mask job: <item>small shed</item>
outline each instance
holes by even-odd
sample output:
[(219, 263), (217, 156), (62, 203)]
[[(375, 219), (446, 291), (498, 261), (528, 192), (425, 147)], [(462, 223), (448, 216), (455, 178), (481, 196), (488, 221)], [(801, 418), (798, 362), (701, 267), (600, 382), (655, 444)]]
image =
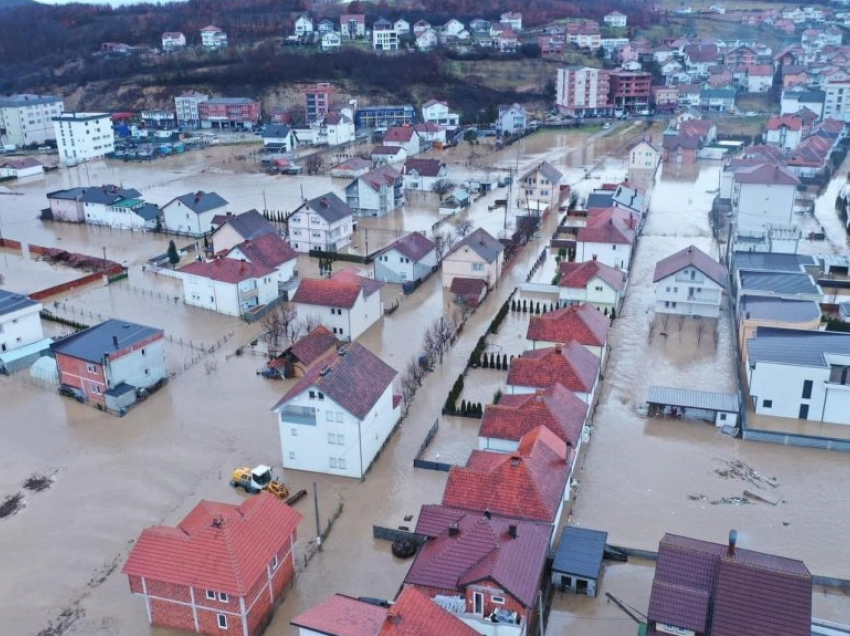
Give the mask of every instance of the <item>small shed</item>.
[(713, 422), (717, 427), (727, 426), (736, 427), (740, 413), (740, 404), (737, 394), (718, 393), (659, 386), (650, 386), (646, 400), (648, 415), (652, 417), (671, 417), (685, 419), (695, 419)]
[(569, 589), (575, 593), (596, 597), (598, 583), (601, 577), (602, 564), (607, 540), (607, 532), (568, 526), (564, 528), (552, 567), (552, 582), (562, 593)]

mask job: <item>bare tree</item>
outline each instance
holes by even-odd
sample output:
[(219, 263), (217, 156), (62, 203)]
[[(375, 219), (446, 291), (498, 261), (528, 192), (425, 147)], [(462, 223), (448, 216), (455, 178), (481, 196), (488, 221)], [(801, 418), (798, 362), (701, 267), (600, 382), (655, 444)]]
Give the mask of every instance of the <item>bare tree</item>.
[(455, 234), (458, 238), (462, 238), (466, 236), (473, 229), (474, 225), (472, 221), (468, 217), (457, 222), (455, 229)]
[(263, 319), (262, 323), (263, 327), (263, 331), (259, 338), (267, 345), (270, 357), (273, 357), (279, 353), (283, 345), (284, 339), (289, 339), (290, 344), (294, 343), (293, 339), (289, 338), (291, 326), (295, 323), (297, 317), (297, 313), (295, 309), (285, 305), (281, 305), (269, 312)]
[(433, 183), (431, 190), (439, 196), (440, 203), (442, 202), (447, 195), (451, 193), (456, 186), (456, 184), (447, 178), (441, 178)]
[(309, 334), (321, 323), (317, 316), (313, 315), (307, 315), (300, 319), (300, 320), (305, 334)]
[(321, 169), (323, 165), (323, 160), (321, 156), (322, 155), (314, 154), (307, 159), (306, 166), (308, 175), (314, 175), (318, 174)]
[(447, 253), (453, 243), (453, 236), (435, 230), (432, 240), (434, 240), (437, 259), (438, 262), (442, 260), (443, 256)]
[(438, 333), (435, 329), (432, 323), (425, 331), (423, 335), (422, 352), (429, 365), (433, 365), (436, 361), (442, 362), (443, 354), (442, 344)]

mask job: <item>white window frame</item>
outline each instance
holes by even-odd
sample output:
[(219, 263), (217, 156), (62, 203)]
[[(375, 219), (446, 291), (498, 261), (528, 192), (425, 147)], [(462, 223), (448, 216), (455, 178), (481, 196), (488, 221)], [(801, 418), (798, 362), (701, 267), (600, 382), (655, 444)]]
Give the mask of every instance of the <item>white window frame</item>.
[(280, 563), (280, 562), (276, 553), (272, 558), (272, 559), (270, 563), (271, 570), (274, 571), (279, 567)]
[(499, 605), (504, 605), (505, 603), (505, 597), (501, 596), (499, 596), (491, 595), (491, 599), (492, 603)]
[(229, 598), (227, 594), (228, 593), (218, 592), (218, 600), (221, 602), (225, 603), (229, 602)]
[(215, 592), (212, 590), (206, 590), (206, 598), (209, 600), (215, 600), (216, 596)]
[(224, 614), (217, 614), (217, 624), (219, 628), (224, 630), (228, 629), (227, 616)]

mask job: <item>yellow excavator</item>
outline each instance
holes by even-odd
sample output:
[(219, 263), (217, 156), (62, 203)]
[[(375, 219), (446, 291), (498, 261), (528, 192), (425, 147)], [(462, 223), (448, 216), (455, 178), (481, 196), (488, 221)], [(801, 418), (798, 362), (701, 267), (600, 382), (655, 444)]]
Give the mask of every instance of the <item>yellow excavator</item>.
[(286, 500), (290, 493), (288, 488), (281, 482), (272, 478), (271, 467), (264, 465), (259, 465), (253, 469), (246, 467), (238, 468), (233, 471), (229, 484), (235, 488), (242, 488), (248, 493), (254, 494), (265, 490), (271, 494), (282, 500)]

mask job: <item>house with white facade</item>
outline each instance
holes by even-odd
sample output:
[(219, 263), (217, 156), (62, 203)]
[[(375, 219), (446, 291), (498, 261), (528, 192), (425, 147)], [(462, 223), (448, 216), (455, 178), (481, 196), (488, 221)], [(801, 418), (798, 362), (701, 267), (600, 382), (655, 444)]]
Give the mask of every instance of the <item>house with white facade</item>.
[(429, 122), (438, 124), (442, 126), (455, 128), (459, 125), (459, 115), (455, 113), (450, 112), (447, 103), (437, 100), (432, 99), (424, 103), (422, 107), (422, 118), (424, 122)]
[(339, 271), (329, 278), (306, 278), (301, 281), (292, 299), (300, 318), (311, 317), (329, 330), (339, 339), (345, 341), (353, 341), (383, 317), (383, 304), (379, 293), (384, 284), (380, 281), (360, 275), (354, 268)]
[(747, 67), (746, 72), (746, 88), (748, 92), (755, 93), (762, 93), (770, 91), (773, 85), (774, 69), (772, 65), (768, 64), (757, 64)]
[(432, 191), (435, 184), (447, 177), (448, 173), (446, 164), (438, 159), (423, 159), (409, 158), (405, 162), (402, 168), (402, 173), (404, 180), (404, 188), (409, 190)]
[(253, 239), (247, 239), (229, 249), (225, 254), (225, 258), (246, 262), (273, 269), (272, 277), (277, 283), (279, 296), (285, 291), (289, 282), (294, 278), (298, 255), (290, 245), (275, 233), (268, 233)]
[(373, 263), (375, 279), (392, 283), (416, 282), (425, 278), (435, 271), (438, 264), (436, 244), (422, 233), (412, 232), (389, 245), (376, 255)]
[(404, 149), (408, 156), (412, 156), (420, 152), (422, 145), (422, 139), (411, 124), (402, 126), (397, 126), (389, 128), (384, 135), (383, 140), (383, 145), (400, 147)]
[(393, 381), (397, 372), (357, 342), (343, 346), (335, 353), (314, 363), (292, 389), (273, 407), (280, 434), (283, 468), (289, 470), (302, 470), (356, 478), (363, 478), (380, 450), (401, 418), (400, 399), (393, 395)]
[(310, 36), (314, 31), (314, 24), (312, 19), (308, 14), (303, 14), (297, 18), (294, 25), (294, 34), (299, 37)]
[(374, 169), (356, 179), (345, 188), (347, 205), (359, 216), (383, 216), (403, 206), (405, 201), (404, 192), (404, 181), (400, 172), (388, 166), (382, 166)]
[(342, 42), (342, 36), (338, 33), (331, 30), (321, 32), (320, 41), (320, 46), (321, 50), (326, 52), (331, 51), (336, 51), (340, 49)]
[(842, 333), (758, 327), (753, 338), (747, 340), (748, 356), (748, 384), (750, 400), (756, 414), (811, 421), (850, 425), (850, 335)]
[(75, 165), (80, 162), (95, 158), (99, 158), (114, 152), (114, 136), (111, 117), (109, 113), (66, 112), (53, 118), (56, 139), (60, 162), (65, 165)]
[(656, 170), (661, 160), (661, 149), (649, 140), (645, 139), (641, 139), (629, 147), (629, 169), (642, 170)]
[(800, 183), (799, 179), (786, 168), (775, 164), (766, 163), (753, 166), (740, 168), (733, 173), (731, 204), (738, 232), (754, 231), (759, 232), (765, 230), (767, 226), (789, 226), (792, 222), (796, 190)]
[(286, 153), (294, 151), (298, 146), (298, 140), (293, 131), (289, 126), (282, 124), (269, 124), (263, 129), (262, 134), (264, 149), (270, 152), (275, 152)]
[(499, 105), (498, 110), (497, 119), (495, 123), (495, 128), (499, 134), (506, 135), (520, 134), (527, 129), (529, 116), (528, 111), (522, 106), (518, 104), (510, 105)]
[(797, 147), (802, 140), (804, 124), (802, 117), (793, 115), (775, 115), (770, 117), (765, 127), (765, 131), (764, 136), (766, 144), (780, 147), (787, 150), (791, 150)]
[(656, 265), (653, 281), (655, 289), (655, 314), (669, 314), (711, 318), (718, 318), (720, 314), (724, 291), (727, 287), (728, 275), (724, 266), (693, 245), (659, 261)]
[(398, 18), (393, 24), (394, 30), (400, 35), (409, 35), (411, 31), (411, 25), (408, 21), (403, 18)]
[(313, 120), (306, 128), (300, 129), (295, 133), (299, 143), (317, 146), (321, 145), (338, 146), (355, 141), (355, 126), (352, 109), (343, 107), (339, 112), (327, 113)]
[(442, 277), (443, 287), (450, 288), (455, 278), (479, 279), (485, 281), (491, 289), (501, 277), (503, 244), (482, 228), (478, 228), (454, 245), (442, 261)]
[(603, 23), (607, 26), (613, 28), (623, 28), (627, 27), (628, 17), (624, 14), (617, 11), (613, 11), (603, 17)]
[(230, 316), (242, 316), (254, 308), (264, 305), (278, 298), (278, 276), (275, 269), (261, 264), (233, 258), (217, 258), (211, 261), (195, 261), (177, 270), (182, 278), (184, 301), (187, 304)]
[(505, 23), (509, 25), (511, 29), (517, 32), (522, 31), (522, 14), (519, 12), (507, 12), (500, 15), (500, 23)]
[(177, 125), (181, 127), (197, 128), (200, 127), (200, 123), (199, 104), (209, 100), (209, 95), (194, 91), (189, 91), (175, 97), (175, 106)]
[(609, 315), (613, 311), (619, 311), (624, 297), (627, 284), (627, 275), (622, 271), (596, 260), (590, 260), (583, 262), (562, 262), (559, 267), (558, 292), (558, 301), (561, 306), (568, 306), (585, 303), (589, 304)]
[(123, 229), (154, 229), (161, 214), (160, 209), (142, 199), (138, 190), (109, 184), (98, 187), (79, 187), (47, 193), (49, 216), (55, 220), (88, 224)]
[[(42, 309), (42, 304), (23, 295), (0, 289), (0, 355), (10, 352), (44, 341), (44, 334), (39, 313)], [(6, 371), (4, 361), (0, 360), (0, 372)]]
[(407, 154), (403, 147), (395, 146), (382, 146), (374, 146), (370, 154), (371, 161), (373, 166), (396, 165), (406, 160)]
[(526, 336), (526, 349), (536, 349), (561, 346), (575, 340), (600, 359), (603, 365), (607, 356), (607, 340), (611, 321), (610, 317), (589, 303), (585, 303), (558, 309), (538, 315), (531, 315)]
[(353, 231), (353, 210), (334, 193), (328, 193), (308, 201), (301, 206), (290, 216), (288, 226), (289, 230), (288, 241), (297, 252), (308, 253), (312, 250), (331, 251), (339, 251), (350, 244)]
[(441, 125), (431, 122), (426, 122), (414, 125), (415, 132), (419, 135), (423, 149), (436, 146), (441, 147), (447, 142), (446, 128)]
[(557, 210), (560, 203), (560, 182), (564, 175), (548, 162), (544, 161), (533, 167), (519, 178), (519, 194), (517, 204), (519, 208), (525, 210), (530, 214), (541, 214), (548, 210)]
[(365, 14), (344, 13), (340, 15), (340, 34), (346, 39), (352, 40), (358, 38), (364, 38), (366, 34)]
[(429, 28), (429, 29), (422, 31), (415, 35), (416, 47), (421, 51), (427, 51), (436, 48), (440, 42), (439, 37), (435, 31)]
[(164, 32), (161, 37), (162, 47), (163, 50), (169, 52), (186, 47), (186, 39), (184, 33), (177, 31), (179, 32)]
[(32, 144), (43, 144), (46, 140), (56, 139), (56, 133), (53, 118), (60, 115), (64, 112), (64, 104), (61, 97), (49, 95), (21, 94), (0, 97), (0, 143), (4, 145), (15, 145), (20, 147)]
[(25, 158), (0, 160), (0, 178), (8, 177), (15, 178), (22, 178), (44, 174), (44, 165), (32, 157), (23, 157)]
[(635, 241), (635, 218), (632, 212), (619, 208), (608, 208), (588, 217), (586, 227), (579, 228), (576, 234), (576, 261), (597, 260), (612, 267), (622, 270), (627, 271), (630, 265), (632, 251)]
[(398, 50), (399, 46), (399, 38), (393, 24), (386, 19), (380, 18), (373, 23), (372, 31), (373, 49), (379, 51), (387, 51)]
[(226, 47), (228, 43), (228, 37), (226, 33), (215, 25), (209, 25), (200, 30), (202, 46), (209, 49), (217, 49)]
[(211, 230), (214, 217), (225, 213), (229, 202), (215, 192), (198, 191), (194, 193), (188, 193), (175, 198), (162, 207), (164, 226), (167, 231), (196, 237), (201, 237)]

